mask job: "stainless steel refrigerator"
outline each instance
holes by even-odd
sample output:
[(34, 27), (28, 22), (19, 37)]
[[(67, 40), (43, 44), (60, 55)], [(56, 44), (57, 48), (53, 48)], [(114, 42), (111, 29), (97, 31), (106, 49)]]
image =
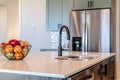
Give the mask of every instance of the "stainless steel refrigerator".
[(105, 53), (111, 52), (110, 45), (111, 47), (111, 33), (110, 31), (111, 27), (110, 23), (111, 15), (111, 9), (92, 9), (90, 10), (82, 10), (76, 11), (78, 10), (71, 11), (70, 22), (71, 39), (70, 42), (70, 49), (73, 51), (77, 51), (98, 52), (107, 52)]

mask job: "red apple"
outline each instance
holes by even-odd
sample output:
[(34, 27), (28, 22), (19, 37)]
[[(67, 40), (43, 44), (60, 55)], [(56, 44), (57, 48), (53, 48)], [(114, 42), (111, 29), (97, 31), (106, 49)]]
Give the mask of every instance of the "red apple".
[(9, 40), (9, 44), (13, 46), (15, 46), (19, 44), (19, 41), (15, 39), (11, 39), (13, 40)]
[(2, 47), (4, 47), (8, 44), (4, 42), (3, 42), (1, 43)]
[(20, 45), (23, 49), (25, 47), (25, 43), (22, 41), (20, 41)]

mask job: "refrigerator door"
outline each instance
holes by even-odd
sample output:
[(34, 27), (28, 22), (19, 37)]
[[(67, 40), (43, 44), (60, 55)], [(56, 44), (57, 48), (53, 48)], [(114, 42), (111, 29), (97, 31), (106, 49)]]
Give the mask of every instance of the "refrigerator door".
[(71, 34), (70, 45), (70, 50), (75, 51), (74, 47), (75, 48), (79, 47), (80, 48), (75, 50), (81, 51), (84, 51), (84, 40), (85, 36), (84, 38), (85, 33), (84, 35), (85, 31), (85, 11), (72, 11), (70, 14), (70, 30)]
[(96, 10), (87, 10), (86, 13), (86, 32), (87, 36), (85, 41), (87, 42), (87, 46), (85, 46), (88, 52), (90, 51), (91, 53), (91, 51), (94, 52), (110, 52), (110, 9), (100, 9)]

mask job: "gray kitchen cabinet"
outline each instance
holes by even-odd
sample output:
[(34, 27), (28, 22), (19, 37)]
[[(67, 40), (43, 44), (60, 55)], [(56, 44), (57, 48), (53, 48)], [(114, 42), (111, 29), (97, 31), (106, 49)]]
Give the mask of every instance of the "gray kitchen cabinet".
[(92, 7), (92, 4), (93, 0), (74, 0), (74, 9), (88, 9)]
[(115, 66), (116, 68), (115, 61), (115, 56), (113, 57), (111, 57), (109, 61), (109, 73), (108, 71), (109, 76), (109, 80), (115, 80)]
[(101, 74), (101, 64), (103, 63), (99, 63), (93, 66), (94, 70), (93, 69), (94, 73), (94, 80), (101, 80), (102, 79)]
[(102, 8), (111, 7), (111, 0), (74, 0), (74, 8), (72, 9), (85, 9), (98, 8)]
[(102, 62), (101, 69), (100, 67), (101, 73), (101, 80), (116, 80), (115, 77), (115, 56), (111, 57), (110, 58), (103, 61)]
[(47, 20), (47, 30), (57, 30), (59, 25), (60, 25), (61, 21), (61, 13), (62, 9), (61, 4), (62, 6), (62, 0), (47, 0), (47, 6), (46, 4), (47, 8), (46, 7), (47, 11), (46, 12), (47, 16), (46, 14), (47, 18), (46, 16)]
[(100, 62), (82, 71), (77, 73), (69, 78), (65, 80), (89, 80), (87, 79), (92, 80), (115, 80), (115, 56), (113, 56)]
[(102, 8), (111, 7), (111, 0), (94, 0), (93, 5), (94, 8)]
[(109, 59), (107, 59), (103, 61), (101, 67), (101, 72), (102, 80), (109, 80), (109, 69), (110, 71), (109, 64)]
[(69, 28), (69, 19), (70, 13), (73, 7), (73, 0), (63, 0), (63, 4), (62, 15), (62, 25), (67, 25)]
[(46, 8), (47, 6), (46, 11), (46, 15), (47, 13), (46, 17), (47, 15), (46, 20), (47, 24), (46, 22), (47, 26), (46, 24), (47, 27), (45, 28), (48, 30), (58, 30), (62, 25), (66, 25), (69, 26), (69, 14), (71, 10), (73, 7), (73, 0), (47, 0), (46, 3)]

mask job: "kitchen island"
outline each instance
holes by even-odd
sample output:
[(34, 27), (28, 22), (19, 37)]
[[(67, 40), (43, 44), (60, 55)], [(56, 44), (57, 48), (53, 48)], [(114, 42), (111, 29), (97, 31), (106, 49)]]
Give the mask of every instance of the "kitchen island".
[[(59, 56), (56, 55), (58, 55), (57, 52), (46, 52), (36, 53), (32, 53), (28, 54), (28, 56), (22, 60), (8, 60), (3, 56), (1, 54), (0, 59), (0, 74), (1, 72), (0, 76), (4, 77), (6, 75), (1, 75), (4, 74), (10, 75), (12, 76), (17, 78), (15, 79), (10, 79), (10, 78), (7, 80), (20, 80), (16, 77), (18, 77), (23, 80), (25, 80), (25, 78), (30, 78), (26, 80), (33, 80), (32, 77), (36, 77), (40, 79), (37, 80), (42, 80), (50, 78), (59, 80), (63, 79), (67, 79), (71, 77), (71, 76), (76, 74), (93, 66), (94, 65), (101, 63), (101, 62), (110, 58), (116, 55), (114, 54), (116, 53), (103, 53), (87, 52), (69, 52), (65, 51), (67, 52), (63, 52), (63, 56), (67, 55), (82, 56), (94, 56), (94, 58), (89, 60), (85, 59), (81, 60), (69, 60), (71, 59), (66, 60), (54, 59)], [(13, 76), (16, 75), (18, 76)]]

